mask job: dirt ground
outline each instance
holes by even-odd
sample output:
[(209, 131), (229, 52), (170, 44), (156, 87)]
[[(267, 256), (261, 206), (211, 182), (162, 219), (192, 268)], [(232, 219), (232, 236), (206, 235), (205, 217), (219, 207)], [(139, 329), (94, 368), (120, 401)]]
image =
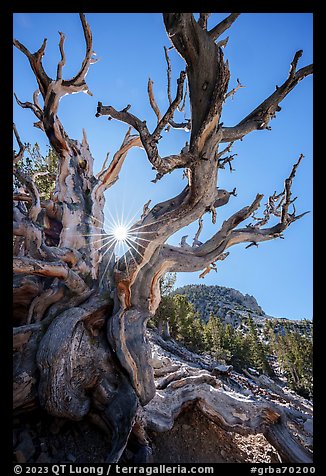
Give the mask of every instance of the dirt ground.
[(151, 440), (153, 453), (153, 462), (158, 463), (268, 463), (279, 462), (277, 454), (273, 447), (269, 444), (263, 435), (256, 435), (244, 436), (228, 432), (219, 427), (208, 419), (195, 408), (192, 408), (177, 418), (174, 426), (170, 431), (162, 433), (149, 432), (149, 435)]
[[(268, 463), (279, 462), (276, 452), (262, 435), (243, 436), (225, 431), (209, 420), (195, 407), (191, 407), (177, 418), (174, 426), (170, 431), (161, 433), (148, 432), (152, 448), (152, 463), (256, 463), (263, 462)], [(16, 418), (14, 422), (14, 462), (57, 463), (71, 463), (82, 464), (101, 463), (105, 462), (110, 444), (110, 438), (89, 422), (69, 422), (64, 420), (51, 418), (43, 411), (27, 419)], [(23, 454), (19, 449), (23, 449)]]
[[(19, 458), (26, 456), (26, 461), (40, 463), (83, 463), (87, 464), (96, 463), (103, 463), (107, 454), (110, 443), (110, 439), (95, 426), (85, 421), (79, 422), (72, 422), (57, 418), (51, 418), (44, 412), (37, 412), (27, 417), (14, 419), (14, 462), (21, 462)], [(22, 444), (23, 456), (16, 451)]]

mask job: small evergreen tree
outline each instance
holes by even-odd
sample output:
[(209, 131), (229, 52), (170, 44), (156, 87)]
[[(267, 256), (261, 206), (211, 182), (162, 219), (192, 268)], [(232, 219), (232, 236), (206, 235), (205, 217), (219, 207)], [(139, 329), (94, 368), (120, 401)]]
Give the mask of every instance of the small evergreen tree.
[(172, 337), (190, 348), (190, 350), (197, 351), (202, 351), (204, 348), (204, 325), (196, 314), (193, 306), (184, 295), (173, 295), (174, 308), (174, 312), (171, 317), (170, 322), (170, 331)]
[(307, 398), (311, 398), (313, 395), (313, 344), (312, 339), (301, 334), (297, 331), (287, 331), (284, 336), (278, 336), (274, 345), (274, 350), (285, 374), (290, 387), (299, 394)]
[(219, 318), (215, 317), (211, 314), (209, 319), (204, 329), (204, 345), (205, 349), (211, 356), (217, 360), (223, 360), (228, 361), (230, 356), (226, 351), (224, 345), (224, 328), (223, 324)]
[(157, 310), (155, 316), (150, 320), (149, 325), (154, 325), (158, 330), (159, 334), (166, 338), (170, 338), (169, 321), (174, 312), (174, 303), (173, 299), (172, 294), (176, 280), (176, 273), (166, 273), (161, 280), (160, 283), (161, 300), (160, 305)]
[(250, 316), (248, 320), (248, 324), (249, 330), (247, 337), (249, 342), (249, 364), (259, 371), (266, 374), (271, 375), (274, 373), (268, 361), (267, 356), (267, 349), (259, 337), (256, 326), (251, 316)]
[[(26, 148), (25, 156), (18, 162), (17, 166), (21, 172), (27, 176), (32, 178), (34, 181), (40, 194), (40, 198), (45, 199), (50, 199), (51, 194), (55, 188), (55, 180), (58, 167), (58, 157), (53, 148), (49, 147), (48, 151), (45, 157), (41, 154), (39, 145), (36, 142), (33, 146), (30, 144), (25, 144)], [(16, 177), (14, 177), (14, 188), (15, 190), (19, 189), (22, 185)]]

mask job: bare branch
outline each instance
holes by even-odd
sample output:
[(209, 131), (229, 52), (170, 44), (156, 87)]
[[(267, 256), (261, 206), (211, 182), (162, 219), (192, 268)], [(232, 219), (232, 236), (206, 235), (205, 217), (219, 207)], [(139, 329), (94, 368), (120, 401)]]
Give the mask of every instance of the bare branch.
[(216, 210), (214, 206), (215, 205), (211, 205), (209, 209), (210, 213), (211, 211), (212, 219), (212, 224), (216, 224), (216, 220), (217, 216)]
[(110, 152), (107, 152), (106, 158), (105, 159), (102, 165), (101, 169), (96, 176), (96, 178), (100, 178), (99, 177), (105, 169), (109, 158)]
[(168, 53), (168, 48), (164, 46), (165, 56), (167, 64), (167, 93), (170, 106), (172, 104), (171, 89), (171, 73), (172, 69), (171, 68), (171, 64), (170, 59)]
[(225, 169), (225, 165), (228, 164), (231, 172), (235, 170), (232, 166), (231, 161), (233, 161), (235, 156), (239, 155), (237, 154), (233, 154), (223, 159), (218, 159), (218, 167), (222, 169)]
[(141, 220), (142, 220), (147, 216), (150, 211), (149, 206), (151, 202), (151, 200), (147, 200), (149, 201), (145, 203), (143, 207), (143, 211), (141, 216)]
[[(141, 142), (147, 154), (148, 159), (155, 169), (157, 170), (158, 174), (157, 180), (167, 173), (177, 168), (182, 168), (187, 165), (193, 156), (189, 152), (184, 154), (173, 155), (162, 158), (159, 155), (156, 143), (159, 140), (154, 140), (147, 127), (146, 122), (141, 120), (129, 112), (125, 110), (118, 111), (111, 106), (103, 106), (100, 101), (98, 104), (96, 116), (99, 117), (103, 115), (107, 115), (113, 118), (128, 124), (135, 128), (139, 133)], [(165, 115), (160, 123), (157, 127), (157, 129), (164, 119)]]
[(235, 213), (228, 219), (224, 221), (219, 231), (209, 240), (196, 250), (196, 253), (200, 256), (211, 253), (215, 249), (217, 244), (219, 246), (226, 238), (230, 236), (232, 230), (233, 230), (242, 222), (252, 215), (253, 212), (258, 209), (263, 195), (257, 194), (252, 204), (243, 208), (239, 211)]
[(176, 129), (182, 129), (188, 132), (191, 130), (191, 121), (189, 118), (186, 122), (178, 123), (177, 123), (172, 119), (169, 120), (169, 125)]
[(92, 49), (93, 45), (92, 44), (92, 35), (90, 27), (86, 20), (85, 14), (80, 13), (80, 19), (82, 24), (86, 46), (86, 52), (85, 57), (82, 63), (81, 69), (79, 71), (72, 79), (68, 80), (63, 80), (62, 82), (63, 86), (77, 86), (79, 87), (84, 85), (87, 89), (87, 92), (91, 94), (88, 89), (85, 82), (85, 78), (87, 74), (90, 65), (94, 62), (92, 57), (94, 53)]
[[(185, 108), (187, 96), (189, 93), (188, 81), (186, 81), (185, 93), (183, 97), (183, 101), (181, 107), (177, 106), (178, 111), (181, 112), (185, 110)], [(189, 120), (188, 121), (189, 123)], [(190, 128), (189, 129), (190, 131)]]
[(203, 278), (212, 270), (214, 270), (216, 272), (218, 271), (217, 264), (216, 266), (216, 261), (222, 261), (226, 259), (229, 255), (230, 253), (228, 252), (224, 252), (226, 253), (221, 253), (213, 262), (208, 265), (205, 269), (199, 276), (199, 278)]
[(220, 36), (229, 28), (231, 27), (231, 26), (241, 13), (231, 13), (230, 15), (213, 28), (208, 32), (210, 36), (214, 41)]
[(199, 275), (199, 278), (203, 278), (202, 279), (212, 270), (214, 270), (216, 272), (218, 271), (217, 267), (215, 263), (216, 262), (212, 262), (211, 264), (210, 262), (210, 265), (206, 267), (204, 271)]
[[(40, 203), (41, 207), (44, 208), (48, 217), (53, 218), (59, 221), (61, 221), (62, 210), (61, 206), (57, 203), (51, 200), (41, 200)], [(13, 196), (13, 201), (20, 201), (27, 202), (30, 204), (32, 203), (33, 199), (31, 195), (19, 192), (20, 193), (14, 193)]]
[(161, 121), (162, 117), (158, 106), (155, 100), (155, 99), (153, 91), (153, 82), (150, 77), (148, 81), (148, 93), (150, 104), (157, 117), (158, 124)]
[(187, 242), (188, 235), (183, 235), (185, 236), (182, 236), (180, 243), (180, 247), (183, 249), (188, 250), (192, 250), (192, 248)]
[(62, 32), (59, 32), (60, 38), (59, 47), (61, 55), (61, 60), (58, 64), (57, 71), (57, 80), (62, 80), (62, 71), (63, 67), (66, 63), (66, 58), (64, 50), (64, 46), (65, 36)]
[(258, 246), (257, 242), (253, 241), (253, 242), (246, 246), (245, 249), (247, 249), (253, 246), (259, 247)]
[[(27, 101), (25, 102), (20, 101), (15, 93), (14, 92), (14, 96), (18, 105), (21, 107), (26, 109), (27, 108), (32, 110), (36, 116), (36, 117), (42, 121), (43, 117), (43, 113), (38, 104), (32, 104), (32, 103)], [(34, 94), (34, 98), (36, 93), (36, 91)]]
[(34, 105), (40, 112), (42, 115), (42, 109), (39, 103), (38, 99), (39, 93), (40, 95), (40, 91), (38, 88), (33, 94), (33, 101)]
[(292, 170), (288, 178), (286, 179), (284, 184), (285, 198), (284, 204), (282, 205), (281, 222), (283, 224), (287, 224), (290, 220), (290, 222), (294, 220), (295, 218), (295, 209), (293, 215), (289, 215), (288, 210), (290, 205), (295, 200), (291, 201), (291, 189), (293, 181), (294, 178), (298, 167), (300, 163), (304, 157), (302, 153), (301, 153), (297, 162), (293, 166)]
[(161, 179), (163, 178), (164, 174), (165, 173), (158, 172), (153, 180), (150, 181), (155, 184), (156, 183)]
[(27, 48), (18, 41), (14, 39), (14, 45), (27, 56), (38, 83), (40, 91), (44, 100), (44, 107), (42, 110), (38, 102), (36, 92), (34, 95), (34, 104), (27, 102), (23, 103), (16, 98), (18, 104), (22, 107), (31, 109), (40, 121), (33, 125), (45, 131), (51, 143), (59, 155), (62, 149), (68, 150), (67, 137), (56, 115), (60, 98), (67, 94), (81, 92), (85, 92), (91, 94), (85, 81), (85, 78), (90, 65), (94, 62), (92, 58), (93, 53), (92, 48), (92, 37), (90, 28), (86, 21), (84, 14), (80, 14), (81, 21), (83, 28), (86, 44), (86, 54), (79, 72), (71, 80), (62, 80), (62, 70), (66, 60), (64, 49), (65, 35), (59, 31), (60, 37), (59, 47), (61, 55), (61, 61), (58, 63), (56, 80), (52, 80), (45, 72), (42, 63), (42, 59), (45, 49), (46, 39), (41, 47), (36, 53), (31, 54)]
[(241, 84), (239, 79), (237, 77), (237, 86), (230, 91), (225, 95), (225, 98), (224, 100), (225, 102), (227, 98), (231, 96), (232, 101), (234, 97), (234, 95), (240, 88), (244, 88), (245, 86)]
[(303, 53), (303, 50), (298, 50), (295, 54), (295, 55), (291, 63), (290, 68), (289, 74), (289, 78), (293, 78), (295, 75), (298, 62), (301, 57)]
[(44, 53), (46, 45), (47, 39), (44, 39), (43, 43), (39, 50), (33, 54), (22, 44), (17, 40), (13, 40), (13, 44), (23, 53), (25, 54), (29, 61), (38, 83), (40, 90), (42, 94), (43, 98), (45, 98), (47, 91), (49, 85), (51, 81), (51, 79), (46, 73), (43, 67), (42, 60)]
[(190, 168), (186, 167), (184, 170), (182, 177), (182, 179), (187, 178), (189, 187), (193, 186), (192, 185), (192, 172)]
[(140, 139), (138, 135), (131, 135), (131, 126), (127, 132), (120, 148), (115, 154), (109, 166), (105, 170), (103, 164), (102, 171), (96, 176), (101, 183), (100, 187), (102, 192), (103, 191), (112, 186), (118, 179), (118, 175), (129, 150), (133, 147), (141, 147), (141, 143)]
[(199, 237), (203, 227), (203, 219), (201, 216), (198, 220), (198, 229), (194, 237), (193, 242), (193, 247), (195, 246), (199, 246), (203, 243), (199, 241)]
[(68, 288), (75, 293), (82, 294), (90, 292), (89, 288), (83, 280), (75, 272), (62, 262), (46, 262), (26, 257), (14, 257), (13, 262), (13, 269), (14, 273), (36, 275), (47, 277), (55, 277), (63, 280)]
[(289, 224), (305, 215), (307, 212), (297, 217), (296, 212), (294, 205), (293, 204), (294, 209), (293, 213), (289, 214), (288, 210), (290, 205), (298, 198), (296, 197), (291, 200), (291, 189), (293, 180), (295, 176), (296, 171), (303, 157), (305, 157), (301, 153), (297, 163), (293, 167), (289, 177), (285, 181), (284, 188), (282, 192), (276, 195), (276, 191), (268, 198), (262, 218), (257, 218), (254, 214), (252, 217), (255, 221), (254, 225), (249, 224), (249, 227), (260, 228), (264, 225), (268, 223), (272, 215), (280, 218), (280, 223), (286, 228)]
[(19, 146), (19, 150), (17, 154), (15, 155), (14, 153), (13, 162), (14, 165), (18, 163), (23, 157), (24, 153), (26, 149), (26, 146), (22, 143), (19, 135), (15, 124), (13, 122), (13, 128), (15, 136), (16, 139)]
[(211, 14), (212, 13), (200, 13), (200, 18), (199, 16), (198, 22), (199, 26), (205, 30), (207, 30), (207, 23), (208, 19)]
[(216, 47), (225, 48), (229, 40), (229, 37), (226, 37), (226, 38), (220, 41), (216, 44), (218, 46)]
[(146, 139), (149, 140), (150, 134), (146, 124), (146, 121), (142, 121), (134, 115), (129, 112), (128, 111), (131, 106), (129, 104), (127, 108), (118, 111), (111, 106), (103, 106), (101, 102), (98, 102), (96, 117), (99, 117), (105, 115), (123, 122), (128, 124), (138, 131), (140, 135), (142, 140), (146, 141)]
[(36, 221), (41, 210), (40, 197), (39, 192), (33, 180), (21, 171), (15, 167), (14, 173), (20, 182), (26, 186), (31, 195), (31, 205), (28, 214), (29, 219), (33, 222), (37, 222)]
[[(303, 157), (301, 153), (298, 161), (294, 165), (289, 176), (285, 181), (285, 186), (284, 191), (277, 195), (276, 192), (268, 199), (264, 213), (264, 217), (260, 219), (256, 219), (257, 223), (254, 225), (249, 224), (246, 228), (234, 230), (231, 235), (230, 240), (227, 246), (231, 246), (234, 244), (246, 242), (256, 243), (269, 240), (276, 238), (282, 238), (282, 232), (293, 222), (301, 218), (309, 212), (305, 212), (297, 216), (295, 210), (291, 214), (288, 212), (289, 206), (293, 203), (295, 199), (291, 200), (291, 190), (293, 179), (295, 176), (296, 171)], [(280, 218), (279, 223), (271, 227), (261, 229), (261, 226), (266, 224), (269, 221), (271, 214)], [(278, 200), (279, 204), (275, 204)]]
[(275, 117), (276, 113), (281, 110), (279, 104), (296, 85), (305, 77), (313, 73), (313, 64), (304, 67), (297, 71), (296, 68), (298, 61), (302, 54), (302, 49), (296, 53), (292, 62), (289, 75), (286, 81), (272, 94), (237, 125), (233, 127), (223, 127), (222, 130), (223, 136), (221, 142), (228, 142), (242, 139), (247, 134), (255, 130), (269, 129), (268, 125), (270, 120)]
[(224, 154), (229, 153), (234, 143), (234, 141), (233, 141), (229, 143), (229, 145), (220, 152), (216, 154), (216, 159), (217, 159), (221, 158)]
[(170, 105), (167, 111), (163, 117), (160, 121), (152, 134), (152, 138), (154, 141), (158, 140), (160, 134), (166, 125), (168, 124), (169, 120), (173, 118), (173, 115), (177, 107), (180, 103), (182, 99), (183, 95), (183, 85), (187, 74), (183, 71), (181, 71), (179, 79), (177, 81), (177, 92), (176, 96), (174, 100)]
[[(215, 209), (216, 208), (223, 206), (227, 204), (229, 200), (231, 195), (234, 195), (234, 190), (231, 192), (225, 191), (227, 190), (217, 188), (216, 191), (214, 199), (212, 203), (212, 205)], [(209, 211), (209, 209), (206, 210)]]
[[(252, 214), (259, 206), (263, 195), (258, 194), (250, 206), (245, 207), (239, 211), (235, 213), (228, 219), (224, 221), (220, 229), (211, 239), (196, 247), (192, 247), (186, 246), (176, 247), (169, 245), (164, 245), (161, 250), (160, 257), (161, 261), (169, 264), (169, 271), (198, 271), (209, 266), (218, 259), (225, 259), (229, 253), (225, 253), (226, 248), (230, 245), (232, 236), (233, 231), (238, 225)], [(254, 241), (252, 239), (247, 241)]]

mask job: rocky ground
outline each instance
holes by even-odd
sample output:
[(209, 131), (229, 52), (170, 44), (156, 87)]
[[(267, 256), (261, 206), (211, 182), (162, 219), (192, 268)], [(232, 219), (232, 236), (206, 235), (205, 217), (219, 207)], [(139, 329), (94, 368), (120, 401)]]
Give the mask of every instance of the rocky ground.
[[(191, 407), (177, 418), (172, 430), (161, 433), (149, 430), (148, 435), (151, 447), (151, 462), (156, 463), (225, 463), (264, 462), (268, 463), (279, 462), (278, 455), (274, 448), (269, 444), (263, 435), (254, 435), (244, 436), (228, 432), (209, 420), (195, 407)], [(40, 463), (74, 463), (79, 464), (104, 463), (110, 442), (110, 438), (89, 422), (67, 422), (51, 419), (44, 414), (34, 415), (27, 424), (19, 419), (15, 419), (15, 439), (14, 461), (21, 463), (27, 462)], [(131, 450), (127, 450), (121, 461), (129, 462), (129, 454)]]
[[(290, 449), (293, 458), (310, 458), (312, 454), (312, 404), (280, 384), (264, 376), (235, 373), (230, 366), (220, 365), (213, 361), (194, 354), (172, 341), (164, 341), (152, 331), (148, 334), (152, 345), (152, 360), (157, 390), (155, 398), (138, 413), (135, 429), (120, 462), (185, 463), (189, 462), (200, 463), (257, 463), (261, 462), (272, 463), (283, 461), (282, 446), (274, 448), (266, 437), (266, 426), (281, 416), (288, 418), (288, 423), (284, 430), (291, 441)], [(80, 422), (72, 422), (50, 417), (41, 411), (27, 416), (14, 416), (14, 462), (63, 463), (104, 463), (110, 444), (110, 434), (102, 432), (90, 419)]]
[(244, 436), (226, 431), (208, 419), (194, 406), (177, 418), (172, 430), (163, 433), (149, 432), (151, 442), (153, 451), (153, 460), (157, 463), (248, 463), (278, 463), (279, 459), (276, 451), (267, 441), (263, 435), (254, 435)]

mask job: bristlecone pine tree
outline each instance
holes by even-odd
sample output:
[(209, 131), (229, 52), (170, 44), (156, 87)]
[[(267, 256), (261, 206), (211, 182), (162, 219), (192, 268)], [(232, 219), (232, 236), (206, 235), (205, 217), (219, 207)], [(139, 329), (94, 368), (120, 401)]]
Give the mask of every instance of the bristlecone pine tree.
[[(252, 203), (242, 208), (224, 221), (210, 240), (200, 244), (201, 217), (208, 211), (216, 221), (216, 208), (225, 205), (233, 193), (217, 187), (218, 172), (233, 159), (228, 154), (233, 143), (253, 131), (266, 129), (280, 108), (279, 104), (301, 80), (312, 73), (312, 65), (296, 68), (303, 51), (295, 53), (287, 78), (272, 94), (235, 126), (228, 127), (219, 123), (225, 99), (236, 91), (228, 91), (230, 73), (228, 62), (224, 60), (220, 37), (240, 15), (234, 12), (211, 29), (207, 29), (208, 13), (201, 13), (197, 22), (192, 13), (163, 13), (163, 19), (167, 34), (174, 47), (184, 60), (185, 68), (178, 79), (176, 96), (172, 99), (169, 78), (168, 90), (170, 106), (162, 115), (154, 98), (152, 83), (147, 86), (150, 102), (157, 117), (157, 126), (150, 132), (145, 121), (132, 113), (129, 106), (119, 111), (112, 106), (98, 103), (97, 117), (105, 116), (126, 123), (129, 127), (121, 146), (108, 166), (95, 176), (93, 172), (93, 159), (84, 133), (82, 143), (68, 136), (58, 116), (60, 99), (67, 94), (89, 92), (85, 77), (94, 60), (91, 29), (84, 14), (79, 14), (86, 44), (86, 53), (79, 72), (71, 79), (63, 79), (63, 71), (66, 60), (64, 47), (65, 35), (60, 33), (59, 47), (61, 56), (55, 79), (48, 76), (42, 62), (46, 47), (46, 39), (35, 54), (17, 40), (13, 43), (26, 57), (39, 85), (32, 102), (17, 101), (21, 107), (31, 109), (37, 118), (35, 125), (45, 133), (58, 158), (55, 188), (49, 199), (42, 199), (33, 178), (24, 174), (17, 164), (25, 152), (21, 131), (14, 130), (19, 149), (14, 155), (14, 174), (23, 187), (14, 195), (14, 259), (14, 410), (23, 413), (40, 405), (51, 415), (78, 421), (91, 414), (111, 432), (112, 440), (107, 459), (110, 463), (118, 461), (126, 445), (138, 406), (149, 402), (155, 393), (149, 346), (145, 333), (147, 320), (154, 315), (160, 301), (160, 279), (167, 272), (183, 272), (213, 269), (216, 261), (226, 257), (231, 246), (245, 242), (249, 245), (281, 237), (287, 227), (302, 216), (290, 211), (292, 182), (301, 159), (294, 165), (281, 193), (270, 196), (262, 219), (255, 218), (254, 213), (259, 208), (263, 196), (258, 193)], [(103, 224), (104, 192), (115, 183), (128, 151), (134, 147), (142, 147), (156, 173), (156, 180), (178, 168), (185, 169), (188, 183), (179, 195), (149, 208), (146, 203), (142, 217), (129, 231), (136, 239), (138, 252), (128, 253), (122, 258), (110, 261), (103, 245), (107, 239)], [(294, 444), (282, 437), (286, 424), (282, 419), (269, 418), (266, 412), (250, 426), (243, 422), (241, 432), (255, 432), (262, 428), (269, 441), (283, 451), (284, 458), (293, 459)], [(187, 126), (190, 130), (189, 144), (178, 154), (160, 157), (158, 146), (163, 129)], [(183, 244), (179, 247), (166, 244), (168, 237), (198, 219), (199, 227), (193, 246)], [(172, 117), (184, 98), (186, 78), (188, 82), (192, 118), (186, 124), (177, 124)], [(277, 225), (267, 227), (269, 220), (273, 216), (279, 217)], [(250, 217), (251, 224), (241, 227), (241, 223)], [(146, 230), (146, 240), (136, 233)]]

